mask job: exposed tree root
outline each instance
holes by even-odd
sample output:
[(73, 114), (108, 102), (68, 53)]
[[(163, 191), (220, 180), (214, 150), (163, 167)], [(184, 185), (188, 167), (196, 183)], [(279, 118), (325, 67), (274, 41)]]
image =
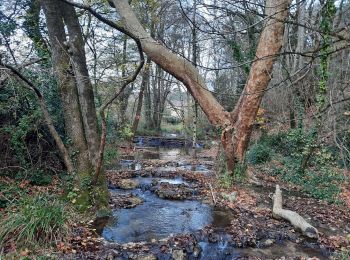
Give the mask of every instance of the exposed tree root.
[(276, 189), (275, 193), (273, 197), (273, 216), (275, 217), (279, 217), (289, 221), (294, 227), (302, 231), (302, 233), (306, 236), (310, 238), (318, 238), (318, 232), (316, 228), (311, 225), (301, 216), (297, 213), (293, 211), (284, 209), (282, 207), (282, 193), (280, 188), (279, 185), (276, 185)]

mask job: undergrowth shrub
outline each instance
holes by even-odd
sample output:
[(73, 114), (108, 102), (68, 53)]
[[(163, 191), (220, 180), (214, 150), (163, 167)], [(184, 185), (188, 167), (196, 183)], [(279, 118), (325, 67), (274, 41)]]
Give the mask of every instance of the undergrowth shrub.
[(322, 199), (334, 203), (339, 202), (338, 197), (339, 193), (341, 192), (339, 183), (344, 180), (343, 176), (335, 173), (335, 172), (328, 168), (322, 168), (317, 172), (310, 170), (306, 171), (303, 180), (304, 180), (303, 187), (304, 191), (309, 194), (313, 197), (318, 199)]
[(37, 185), (41, 186), (48, 185), (52, 182), (52, 176), (48, 173), (41, 169), (33, 169), (30, 171), (29, 180), (32, 185)]
[(71, 216), (71, 212), (63, 202), (54, 197), (47, 194), (39, 194), (33, 197), (25, 196), (19, 200), (15, 207), (8, 211), (7, 216), (0, 221), (0, 246), (2, 247), (9, 244), (14, 243), (17, 248), (33, 248), (40, 244), (40, 246), (49, 246), (58, 241), (62, 240), (67, 233), (69, 228), (67, 223)]
[[(346, 247), (344, 247), (334, 253), (330, 258), (332, 260), (346, 260), (350, 259), (350, 246)], [(348, 239), (349, 240), (350, 242), (350, 239)]]
[(341, 191), (340, 186), (341, 182), (345, 180), (344, 176), (338, 173), (331, 167), (329, 165), (321, 166), (317, 168), (313, 167), (302, 172), (300, 170), (300, 163), (296, 160), (289, 158), (284, 158), (283, 164), (284, 163), (283, 167), (273, 167), (269, 173), (274, 176), (278, 175), (285, 181), (301, 186), (302, 190), (313, 198), (325, 200), (332, 203), (338, 203), (339, 201), (338, 196)]
[(238, 182), (243, 182), (246, 180), (247, 174), (246, 176), (247, 171), (247, 167), (246, 163), (236, 163), (233, 174), (233, 181)]
[[(279, 165), (272, 165), (268, 167), (267, 173), (273, 176), (279, 176), (283, 180), (300, 186), (304, 192), (313, 197), (318, 199), (322, 199), (332, 203), (338, 203), (341, 183), (346, 178), (335, 170), (337, 165), (334, 153), (331, 148), (322, 143), (314, 144), (313, 142), (314, 130), (306, 131), (302, 129), (293, 129), (289, 131), (270, 135), (263, 135), (259, 141), (251, 147), (247, 155), (248, 161), (253, 164), (259, 164), (267, 162), (273, 158), (277, 161), (279, 161)], [(311, 146), (313, 150), (306, 169), (302, 169), (302, 163), (305, 157), (310, 152)]]
[(5, 208), (11, 205), (12, 203), (17, 201), (19, 197), (25, 196), (25, 193), (27, 191), (19, 187), (17, 183), (13, 184), (10, 184), (6, 182), (0, 182), (0, 208)]
[(244, 162), (243, 164), (237, 163), (236, 164), (233, 172), (228, 171), (226, 165), (226, 161), (225, 156), (223, 150), (221, 150), (219, 156), (217, 157), (216, 164), (216, 172), (218, 173), (217, 178), (219, 184), (222, 188), (227, 189), (231, 188), (234, 183), (239, 182), (243, 182), (246, 178), (246, 174), (247, 166)]
[(285, 132), (277, 132), (279, 133), (271, 134), (263, 134), (260, 139), (259, 142), (263, 143), (267, 146), (273, 149), (277, 152), (280, 152), (284, 150), (284, 141), (285, 141), (287, 137), (287, 133)]
[(109, 164), (114, 160), (118, 158), (119, 154), (118, 155), (118, 150), (114, 147), (106, 147), (104, 154), (104, 163), (108, 165)]
[(251, 147), (247, 154), (247, 158), (250, 163), (255, 165), (267, 162), (271, 160), (271, 156), (273, 152), (273, 150), (267, 145), (263, 142), (258, 142)]
[(126, 124), (120, 128), (118, 132), (118, 135), (120, 139), (125, 140), (129, 140), (133, 137), (134, 133), (132, 131), (132, 126), (130, 124)]

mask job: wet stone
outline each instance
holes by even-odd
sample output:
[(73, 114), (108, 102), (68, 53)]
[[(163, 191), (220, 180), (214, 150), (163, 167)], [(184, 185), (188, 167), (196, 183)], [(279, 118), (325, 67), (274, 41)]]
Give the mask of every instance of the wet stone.
[(123, 194), (112, 194), (110, 198), (110, 205), (114, 208), (133, 208), (143, 203), (143, 200), (140, 198), (131, 194), (121, 195)]
[(210, 243), (217, 243), (219, 240), (219, 236), (217, 234), (213, 233), (209, 233), (208, 240)]
[(268, 247), (274, 244), (275, 242), (275, 240), (273, 239), (267, 239), (263, 241), (258, 245), (261, 247)]
[(139, 260), (157, 260), (157, 257), (154, 255), (139, 255), (137, 256), (135, 256), (137, 257), (132, 259)]
[(201, 248), (199, 246), (195, 246), (193, 250), (193, 254), (192, 252), (193, 257), (199, 257), (199, 256), (201, 252)]
[(172, 255), (173, 259), (178, 260), (183, 260), (187, 259), (186, 256), (186, 252), (185, 254), (184, 250), (180, 249), (174, 249), (172, 253)]
[(134, 189), (138, 187), (139, 186), (139, 182), (137, 180), (129, 179), (122, 179), (118, 181), (117, 186), (118, 188), (123, 189)]
[(173, 184), (167, 183), (163, 182), (165, 183), (160, 183), (160, 184), (155, 190), (155, 192), (159, 198), (165, 199), (176, 200), (184, 200), (191, 196), (194, 192), (192, 189), (185, 185), (181, 184)]
[(113, 249), (110, 249), (107, 253), (107, 255), (105, 259), (109, 260), (120, 259), (119, 257), (121, 256), (120, 252), (117, 251)]

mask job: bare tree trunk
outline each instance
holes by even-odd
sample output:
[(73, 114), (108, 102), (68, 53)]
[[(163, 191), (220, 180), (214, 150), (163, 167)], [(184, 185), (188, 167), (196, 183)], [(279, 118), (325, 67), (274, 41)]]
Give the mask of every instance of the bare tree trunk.
[(42, 4), (44, 8), (44, 12), (48, 29), (49, 36), (51, 44), (53, 65), (60, 89), (61, 95), (61, 101), (63, 106), (65, 121), (65, 128), (68, 135), (72, 140), (73, 146), (79, 152), (77, 160), (77, 168), (84, 171), (91, 168), (90, 162), (87, 151), (87, 146), (85, 138), (83, 125), (78, 100), (78, 95), (74, 77), (66, 49), (64, 49), (66, 38), (63, 21), (60, 16), (60, 12), (56, 11), (61, 9), (59, 2), (52, 0), (42, 0)]
[[(297, 124), (297, 120), (295, 110), (295, 98), (299, 99), (299, 91), (298, 86), (293, 86), (290, 91), (289, 95), (290, 111), (290, 126), (291, 128), (295, 128)], [(297, 31), (297, 43), (295, 49), (295, 53), (300, 53), (302, 52), (304, 48), (305, 34), (305, 30), (304, 26), (298, 26)], [(292, 56), (294, 58), (292, 66), (291, 73), (289, 74), (293, 75), (300, 69), (304, 66), (304, 57), (300, 55), (297, 54)], [(297, 6), (297, 20), (298, 24), (302, 24), (305, 20), (306, 7), (306, 3), (304, 2), (300, 2)], [(292, 64), (288, 64), (289, 66)], [(299, 114), (298, 112), (298, 116), (300, 116)], [(293, 81), (292, 78), (291, 81)]]
[(144, 92), (146, 88), (149, 84), (149, 74), (151, 61), (148, 57), (147, 60), (143, 73), (142, 78), (142, 80), (140, 92), (138, 98), (138, 102), (134, 120), (132, 128), (132, 132), (135, 134), (137, 130), (138, 126), (141, 116), (143, 100)]
[[(127, 118), (126, 113), (128, 105), (128, 101), (132, 91), (132, 86), (128, 86), (121, 94), (118, 104), (118, 117), (119, 119), (117, 129), (120, 129), (124, 127), (127, 122)], [(123, 36), (123, 42), (122, 63), (122, 68), (121, 66), (122, 74), (122, 78), (126, 78), (127, 69), (126, 71), (127, 59), (127, 45), (128, 41), (127, 40), (127, 36)]]
[(150, 84), (149, 84), (145, 86), (145, 108), (144, 108), (146, 124), (146, 128), (149, 129), (152, 127), (153, 123), (152, 124), (151, 110), (152, 104), (151, 95)]
[[(197, 67), (197, 56), (198, 52), (197, 47), (197, 37), (196, 18), (197, 6), (197, 2), (198, 1), (194, 0), (193, 5), (193, 9), (192, 30), (192, 61), (194, 66)], [(198, 109), (198, 104), (196, 100), (194, 100), (194, 104), (193, 109), (194, 109), (193, 118), (193, 128), (192, 143), (193, 157), (196, 158), (197, 156), (196, 144), (197, 142), (197, 129)]]
[(197, 142), (197, 128), (198, 110), (198, 104), (195, 100), (194, 102), (193, 109), (194, 110), (193, 117), (193, 127), (192, 142), (193, 158), (196, 158), (197, 156), (197, 148), (196, 150)]
[(244, 159), (245, 152), (249, 141), (253, 126), (263, 95), (272, 77), (273, 66), (277, 55), (282, 47), (284, 31), (284, 21), (287, 17), (290, 0), (268, 0), (266, 2), (265, 13), (268, 18), (264, 28), (261, 34), (256, 53), (257, 60), (252, 64), (248, 80), (241, 96), (232, 114), (233, 120), (235, 121), (234, 126), (233, 142), (234, 148), (234, 154), (237, 160), (242, 163)]

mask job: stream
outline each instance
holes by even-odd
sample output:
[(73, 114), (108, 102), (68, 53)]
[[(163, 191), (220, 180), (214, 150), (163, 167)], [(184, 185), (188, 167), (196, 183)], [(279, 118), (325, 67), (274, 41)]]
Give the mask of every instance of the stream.
[[(142, 258), (144, 253), (136, 257), (125, 254), (120, 259), (173, 259), (264, 259), (279, 258), (283, 256), (303, 257), (307, 258), (316, 256), (320, 259), (327, 259), (319, 250), (304, 247), (294, 243), (282, 240), (268, 247), (254, 248), (250, 247), (238, 248), (232, 243), (232, 239), (226, 230), (234, 216), (230, 209), (218, 208), (199, 196), (198, 185), (195, 181), (175, 173), (188, 172), (210, 177), (213, 173), (212, 164), (201, 158), (196, 164), (190, 164), (185, 149), (179, 145), (163, 145), (159, 142), (154, 141), (151, 145), (140, 142), (137, 143), (139, 151), (133, 156), (125, 156), (118, 161), (112, 163), (108, 166), (108, 170), (114, 170), (113, 175), (122, 172), (130, 174), (127, 178), (128, 187), (121, 186), (122, 181), (118, 180), (116, 185), (110, 184), (110, 191), (113, 198), (123, 198), (127, 201), (126, 206), (119, 206), (113, 210), (113, 217), (103, 228), (102, 235), (105, 240), (124, 245), (132, 243), (152, 243), (151, 250), (146, 255), (154, 256), (154, 258)], [(168, 241), (176, 241), (178, 236), (189, 236), (191, 241), (190, 246), (184, 246), (178, 251), (179, 245)], [(167, 244), (168, 250), (158, 250)], [(138, 202), (133, 206), (134, 201)]]

